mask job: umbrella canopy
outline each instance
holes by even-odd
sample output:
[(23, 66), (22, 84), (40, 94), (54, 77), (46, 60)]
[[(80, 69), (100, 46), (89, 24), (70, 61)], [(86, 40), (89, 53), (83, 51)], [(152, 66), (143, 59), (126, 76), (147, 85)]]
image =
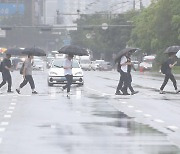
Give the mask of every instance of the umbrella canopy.
[(177, 58), (180, 58), (180, 49), (176, 54)]
[(8, 54), (15, 55), (19, 56), (23, 54), (22, 53), (23, 49), (17, 48), (10, 48), (8, 49), (3, 53)]
[(166, 54), (171, 53), (175, 53), (175, 54), (180, 50), (180, 46), (171, 46), (167, 48), (164, 53)]
[(130, 53), (132, 53), (140, 49), (136, 48), (126, 48), (122, 50), (117, 54), (117, 55), (115, 59), (115, 63), (116, 62), (120, 60), (122, 56), (129, 52)]
[(72, 45), (68, 45), (63, 47), (57, 52), (64, 54), (78, 55), (81, 56), (89, 55), (87, 49), (79, 47), (79, 46)]
[(31, 47), (33, 48), (25, 48), (22, 52), (22, 54), (30, 55), (37, 56), (46, 56), (46, 55), (45, 51), (39, 48)]

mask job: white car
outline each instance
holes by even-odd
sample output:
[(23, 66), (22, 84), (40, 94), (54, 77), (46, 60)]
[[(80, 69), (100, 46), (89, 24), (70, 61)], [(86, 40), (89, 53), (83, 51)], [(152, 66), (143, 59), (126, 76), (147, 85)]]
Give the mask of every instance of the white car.
[[(51, 65), (48, 73), (48, 86), (53, 86), (55, 84), (62, 84), (67, 82), (65, 77), (64, 74), (64, 70), (63, 66), (65, 59), (54, 59), (54, 60)], [(83, 85), (84, 83), (83, 76), (83, 72), (77, 60), (73, 59), (73, 66), (72, 70), (73, 76), (73, 84)]]
[(152, 68), (152, 62), (141, 62), (139, 65), (139, 67), (144, 69), (145, 70), (151, 70)]
[(95, 71), (96, 70), (97, 70), (99, 64), (96, 63), (96, 61), (92, 61), (91, 64), (91, 69)]
[(44, 69), (44, 61), (39, 59), (34, 59), (33, 62), (33, 70), (39, 70), (43, 71)]

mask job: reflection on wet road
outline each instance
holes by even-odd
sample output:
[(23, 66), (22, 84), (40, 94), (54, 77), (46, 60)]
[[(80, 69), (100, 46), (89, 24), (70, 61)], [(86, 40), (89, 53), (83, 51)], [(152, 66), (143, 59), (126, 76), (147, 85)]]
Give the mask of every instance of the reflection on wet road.
[[(57, 123), (44, 124), (37, 126), (41, 129), (54, 129), (53, 137), (48, 135), (45, 139), (51, 141), (63, 151), (68, 154), (93, 154), (105, 154), (120, 154), (118, 153), (127, 154), (176, 154), (180, 153), (179, 149), (171, 144), (167, 139), (166, 135), (148, 126), (135, 122), (134, 117), (129, 117), (123, 113), (115, 109), (110, 105), (108, 103), (109, 100), (95, 94), (90, 94), (86, 92), (84, 92), (82, 88), (80, 99), (76, 99), (76, 95), (72, 95), (70, 100), (66, 100), (62, 105), (69, 109), (67, 109), (59, 112), (61, 112), (69, 113), (65, 118), (62, 113), (62, 117), (68, 120), (64, 124), (63, 122)], [(77, 93), (78, 89), (77, 90), (73, 93)], [(70, 121), (67, 119), (71, 119)]]
[[(180, 151), (178, 147), (173, 145), (169, 140), (167, 135), (145, 124), (136, 122), (136, 118), (132, 116), (129, 116), (122, 112), (121, 108), (116, 109), (110, 104), (113, 102), (119, 103), (120, 100), (115, 97), (108, 97), (89, 90), (85, 87), (80, 87), (72, 86), (72, 94), (69, 99), (66, 96), (66, 92), (62, 92), (58, 86), (50, 87), (44, 86), (46, 79), (42, 78), (42, 74), (38, 74), (35, 79), (38, 84), (37, 87), (43, 87), (38, 95), (29, 95), (28, 89), (23, 91), (21, 95), (14, 94), (7, 96), (1, 94), (0, 99), (4, 101), (0, 103), (1, 107), (4, 112), (2, 115), (6, 112), (6, 109), (10, 103), (10, 109), (14, 108), (9, 121), (8, 119), (9, 124), (3, 134), (0, 131), (0, 154), (41, 154), (39, 153), (48, 154), (180, 154)], [(2, 116), (1, 121), (6, 122), (4, 118)], [(125, 99), (132, 100), (130, 97)]]

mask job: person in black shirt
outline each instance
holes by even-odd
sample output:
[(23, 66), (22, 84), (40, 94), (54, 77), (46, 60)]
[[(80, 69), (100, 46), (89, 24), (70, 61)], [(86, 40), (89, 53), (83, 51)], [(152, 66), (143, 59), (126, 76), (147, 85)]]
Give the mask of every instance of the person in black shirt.
[(0, 88), (6, 84), (7, 81), (8, 85), (8, 89), (7, 92), (9, 93), (13, 92), (11, 90), (12, 82), (11, 73), (10, 75), (11, 67), (11, 60), (10, 62), (11, 55), (10, 54), (6, 54), (6, 58), (3, 59), (2, 64), (2, 78), (3, 80), (0, 85)]
[(173, 74), (172, 75), (172, 71), (171, 71), (173, 67), (177, 64), (177, 61), (174, 62), (173, 59), (175, 56), (175, 54), (171, 53), (173, 54), (169, 54), (169, 57), (167, 61), (166, 60), (167, 65), (166, 66), (167, 68), (166, 69), (164, 81), (161, 87), (160, 88), (160, 94), (164, 94), (164, 91), (163, 90), (166, 85), (167, 84), (169, 79), (173, 82), (173, 85), (177, 94), (178, 92), (179, 94), (180, 90), (177, 89), (177, 83)]

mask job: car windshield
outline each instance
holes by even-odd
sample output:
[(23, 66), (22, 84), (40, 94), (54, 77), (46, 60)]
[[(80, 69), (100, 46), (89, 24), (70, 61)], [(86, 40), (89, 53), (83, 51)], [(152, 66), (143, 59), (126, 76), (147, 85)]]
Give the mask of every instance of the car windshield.
[(101, 64), (105, 62), (104, 60), (98, 60), (94, 62), (97, 64)]
[(39, 64), (43, 64), (43, 62), (41, 61), (35, 61), (34, 64), (39, 65)]
[(80, 63), (84, 64), (88, 64), (92, 62), (89, 60), (81, 60)]
[[(63, 66), (65, 59), (55, 59), (53, 62), (53, 63), (52, 67), (55, 68), (63, 68)], [(79, 68), (80, 67), (78, 62), (75, 60), (73, 60), (73, 68)]]

